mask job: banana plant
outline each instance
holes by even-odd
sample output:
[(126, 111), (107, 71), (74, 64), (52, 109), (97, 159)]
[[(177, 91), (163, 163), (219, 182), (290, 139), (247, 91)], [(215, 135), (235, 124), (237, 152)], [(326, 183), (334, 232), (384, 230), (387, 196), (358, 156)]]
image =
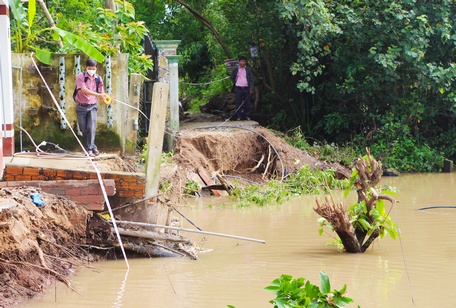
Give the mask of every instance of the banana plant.
[(104, 62), (104, 57), (99, 50), (87, 41), (79, 36), (54, 26), (45, 28), (39, 30), (35, 30), (34, 25), (37, 11), (36, 6), (37, 0), (29, 0), (27, 10), (25, 8), (20, 0), (12, 0), (10, 5), (13, 18), (11, 22), (15, 30), (12, 39), (13, 40), (14, 52), (24, 52), (32, 50), (35, 51), (38, 60), (46, 64), (51, 64), (53, 52), (40, 46), (37, 42), (50, 35), (54, 41), (61, 39), (63, 43), (79, 50), (99, 62)]

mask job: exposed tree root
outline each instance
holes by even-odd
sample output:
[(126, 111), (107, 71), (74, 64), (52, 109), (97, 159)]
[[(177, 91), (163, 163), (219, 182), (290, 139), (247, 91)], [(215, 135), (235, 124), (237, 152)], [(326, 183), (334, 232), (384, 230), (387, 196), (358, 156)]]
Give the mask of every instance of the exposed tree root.
[(324, 202), (322, 205), (316, 198), (317, 208), (313, 209), (321, 216), (331, 223), (335, 231), (340, 238), (347, 252), (351, 252), (356, 253), (362, 252), (361, 247), (357, 239), (355, 234), (355, 230), (350, 222), (350, 219), (343, 204), (342, 203), (336, 204), (333, 199), (331, 204), (328, 197), (326, 197)]

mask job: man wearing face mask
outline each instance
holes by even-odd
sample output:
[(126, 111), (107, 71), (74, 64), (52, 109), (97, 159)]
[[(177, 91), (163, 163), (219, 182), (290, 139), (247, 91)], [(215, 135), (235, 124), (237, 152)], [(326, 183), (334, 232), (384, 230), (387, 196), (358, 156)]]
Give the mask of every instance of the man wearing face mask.
[(96, 156), (100, 154), (95, 143), (96, 126), (97, 120), (98, 102), (100, 98), (103, 99), (106, 95), (103, 88), (103, 81), (100, 76), (95, 73), (98, 65), (97, 61), (89, 58), (86, 62), (86, 72), (83, 72), (77, 75), (76, 80), (76, 92), (75, 100), (77, 103), (76, 111), (78, 120), (79, 127), (83, 134), (86, 140), (86, 150), (90, 156)]

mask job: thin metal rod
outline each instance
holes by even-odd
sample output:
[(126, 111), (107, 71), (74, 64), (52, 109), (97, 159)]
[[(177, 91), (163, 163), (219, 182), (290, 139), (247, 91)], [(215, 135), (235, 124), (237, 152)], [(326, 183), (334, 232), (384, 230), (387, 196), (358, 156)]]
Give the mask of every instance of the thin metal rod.
[(122, 221), (116, 220), (117, 225), (118, 224), (126, 224), (142, 226), (153, 227), (168, 229), (196, 233), (210, 235), (224, 237), (238, 239), (248, 241), (256, 242), (265, 244), (266, 242), (263, 240), (256, 239), (239, 236), (225, 234), (213, 232), (205, 231), (190, 229), (175, 227), (161, 225), (145, 223), (137, 222), (126, 221)]
[(204, 231), (194, 223), (181, 212), (173, 206), (172, 205), (173, 210), (174, 210), (178, 213), (184, 218), (191, 224), (199, 230), (202, 231)]

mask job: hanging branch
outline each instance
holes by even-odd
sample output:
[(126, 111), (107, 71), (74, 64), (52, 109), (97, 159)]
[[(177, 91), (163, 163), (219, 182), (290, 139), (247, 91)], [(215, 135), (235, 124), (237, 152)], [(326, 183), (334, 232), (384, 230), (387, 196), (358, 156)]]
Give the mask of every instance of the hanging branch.
[(205, 26), (210, 30), (224, 51), (226, 55), (228, 58), (232, 58), (232, 54), (231, 53), (226, 45), (218, 32), (210, 22), (202, 15), (188, 4), (181, 0), (175, 0), (179, 3), (186, 8)]
[[(43, 11), (43, 12), (51, 27), (56, 27), (56, 25), (50, 13), (49, 12), (45, 3), (43, 0), (37, 0), (38, 3)], [(57, 42), (59, 48), (63, 48), (63, 44), (60, 38), (60, 36)]]

